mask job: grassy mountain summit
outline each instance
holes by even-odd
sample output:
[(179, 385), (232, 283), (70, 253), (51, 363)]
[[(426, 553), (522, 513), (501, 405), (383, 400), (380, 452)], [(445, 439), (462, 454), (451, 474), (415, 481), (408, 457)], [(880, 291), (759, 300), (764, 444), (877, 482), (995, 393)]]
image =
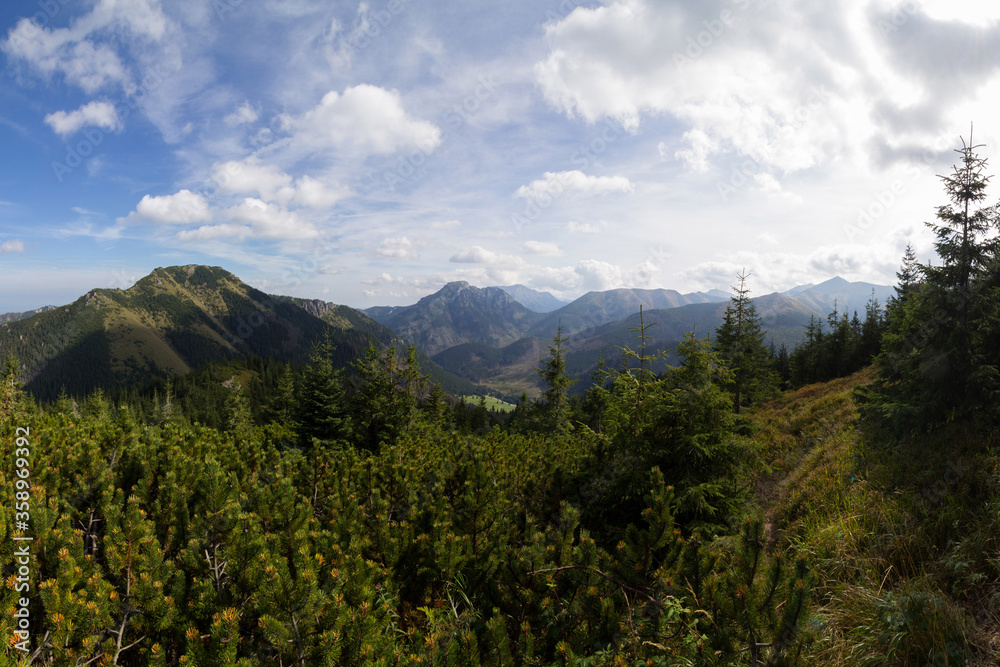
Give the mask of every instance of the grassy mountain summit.
[(124, 387), (156, 377), (181, 375), (210, 361), (242, 358), (252, 355), (284, 361), (304, 361), (312, 343), (329, 331), (336, 347), (337, 363), (343, 365), (357, 357), (371, 338), (380, 346), (403, 343), (391, 332), (356, 310), (331, 304), (304, 306), (305, 301), (265, 294), (220, 267), (189, 265), (156, 269), (127, 289), (93, 289), (71, 304), (24, 319), (0, 325), (0, 354), (14, 353), (25, 366), (28, 389), (41, 399), (53, 398), (64, 388), (71, 394), (83, 394), (97, 387)]

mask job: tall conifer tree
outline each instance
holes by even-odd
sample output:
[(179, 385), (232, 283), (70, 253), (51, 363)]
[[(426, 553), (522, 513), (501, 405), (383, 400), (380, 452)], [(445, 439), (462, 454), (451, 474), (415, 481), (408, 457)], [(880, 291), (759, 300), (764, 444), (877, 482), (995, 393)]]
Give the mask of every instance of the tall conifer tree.
[(764, 342), (765, 335), (754, 302), (750, 299), (746, 281), (749, 276), (744, 270), (739, 276), (739, 287), (732, 287), (736, 292), (726, 310), (723, 322), (716, 330), (714, 349), (729, 365), (732, 371), (732, 378), (727, 387), (733, 394), (734, 410), (738, 415), (742, 407), (773, 394), (779, 383), (772, 359)]
[(344, 389), (340, 371), (333, 366), (332, 357), (333, 347), (328, 334), (322, 342), (315, 346), (304, 374), (295, 413), (297, 430), (301, 440), (308, 449), (315, 440), (324, 445), (346, 441), (350, 435), (351, 428)]

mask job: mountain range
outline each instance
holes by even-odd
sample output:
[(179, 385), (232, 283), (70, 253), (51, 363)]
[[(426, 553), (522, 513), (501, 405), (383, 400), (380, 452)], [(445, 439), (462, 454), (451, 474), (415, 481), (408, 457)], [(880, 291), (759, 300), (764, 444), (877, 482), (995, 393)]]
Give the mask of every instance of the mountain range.
[[(335, 346), (334, 361), (341, 368), (360, 355), (370, 340), (381, 348), (392, 345), (402, 350), (409, 344), (390, 330), (350, 307), (262, 293), (220, 267), (191, 265), (158, 268), (127, 289), (93, 289), (71, 304), (0, 323), (0, 354), (14, 353), (23, 365), (27, 389), (41, 400), (52, 399), (64, 390), (73, 396), (88, 393), (96, 388), (124, 388), (148, 382), (151, 378), (180, 375), (210, 362), (256, 356), (291, 362), (305, 362), (315, 342), (328, 335)], [(473, 384), (444, 371), (424, 355), (420, 355), (421, 366), (450, 392), (474, 392)]]
[[(523, 391), (534, 394), (538, 391), (537, 366), (547, 355), (552, 338), (560, 330), (567, 337), (567, 373), (578, 379), (588, 377), (596, 368), (601, 355), (614, 364), (622, 346), (633, 345), (641, 305), (645, 324), (651, 324), (651, 343), (655, 349), (672, 349), (687, 331), (711, 336), (721, 323), (731, 295), (719, 290), (684, 294), (669, 289), (617, 289), (587, 294), (547, 313), (529, 309), (543, 294), (522, 286), (515, 290), (493, 287), (478, 288), (461, 281), (449, 285), (409, 306), (367, 308), (365, 313), (427, 351), (442, 368), (511, 397)], [(818, 285), (804, 285), (753, 299), (769, 342), (791, 348), (802, 339), (811, 317), (825, 321), (832, 312), (864, 315), (866, 304), (874, 297), (884, 307), (894, 288), (835, 277)]]
[[(372, 341), (379, 347), (417, 345), (421, 368), (451, 393), (471, 394), (487, 390), (509, 396), (540, 391), (536, 370), (558, 330), (566, 337), (567, 373), (579, 380), (593, 373), (601, 356), (617, 364), (620, 347), (633, 345), (641, 307), (653, 348), (671, 350), (686, 332), (711, 336), (722, 321), (731, 296), (719, 290), (684, 294), (669, 289), (618, 289), (588, 293), (569, 303), (522, 285), (482, 288), (455, 281), (409, 306), (377, 307), (362, 310), (323, 301), (264, 294), (220, 267), (192, 265), (158, 268), (126, 290), (94, 288), (69, 305), (0, 316), (0, 354), (14, 353), (24, 366), (28, 389), (41, 399), (53, 399), (62, 389), (74, 395), (100, 388), (129, 387), (153, 378), (184, 374), (209, 362), (258, 356), (291, 362), (305, 361), (314, 342), (328, 334), (335, 346), (335, 363), (344, 368)], [(883, 306), (894, 291), (889, 287), (837, 278), (753, 298), (770, 342), (791, 348), (800, 340), (811, 317), (823, 320), (832, 312), (861, 315), (873, 295)]]

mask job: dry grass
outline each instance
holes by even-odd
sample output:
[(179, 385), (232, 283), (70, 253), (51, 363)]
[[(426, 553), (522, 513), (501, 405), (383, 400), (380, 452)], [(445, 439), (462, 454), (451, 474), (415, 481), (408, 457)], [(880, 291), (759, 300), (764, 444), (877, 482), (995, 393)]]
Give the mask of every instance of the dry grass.
[(951, 424), (914, 442), (899, 443), (890, 449), (870, 445), (858, 428), (851, 388), (872, 382), (874, 371), (868, 369), (849, 377), (801, 388), (759, 408), (752, 416), (762, 459), (768, 467), (759, 474), (757, 499), (769, 523), (771, 539), (778, 548), (787, 545), (808, 556), (816, 578), (814, 609), (819, 638), (803, 662), (812, 665), (1000, 665), (1000, 467), (990, 448), (998, 437), (971, 424)]

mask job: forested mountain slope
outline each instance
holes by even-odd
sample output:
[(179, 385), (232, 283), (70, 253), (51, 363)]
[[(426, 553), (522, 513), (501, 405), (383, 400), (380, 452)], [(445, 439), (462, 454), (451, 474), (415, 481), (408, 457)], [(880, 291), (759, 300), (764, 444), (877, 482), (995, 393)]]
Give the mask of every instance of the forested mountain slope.
[[(73, 303), (17, 321), (0, 324), (0, 355), (15, 354), (24, 366), (28, 390), (41, 399), (52, 399), (62, 390), (81, 396), (97, 387), (122, 388), (147, 382), (152, 378), (183, 374), (208, 362), (254, 356), (281, 361), (304, 362), (313, 343), (329, 333), (335, 345), (334, 360), (340, 367), (359, 357), (370, 339), (382, 346), (395, 344), (402, 353), (406, 344), (389, 330), (357, 311), (344, 306), (311, 306), (323, 319), (303, 308), (304, 301), (268, 295), (246, 284), (222, 268), (191, 265), (157, 269), (127, 289), (93, 289)], [(472, 387), (465, 381), (441, 376), (456, 391), (469, 391)]]

